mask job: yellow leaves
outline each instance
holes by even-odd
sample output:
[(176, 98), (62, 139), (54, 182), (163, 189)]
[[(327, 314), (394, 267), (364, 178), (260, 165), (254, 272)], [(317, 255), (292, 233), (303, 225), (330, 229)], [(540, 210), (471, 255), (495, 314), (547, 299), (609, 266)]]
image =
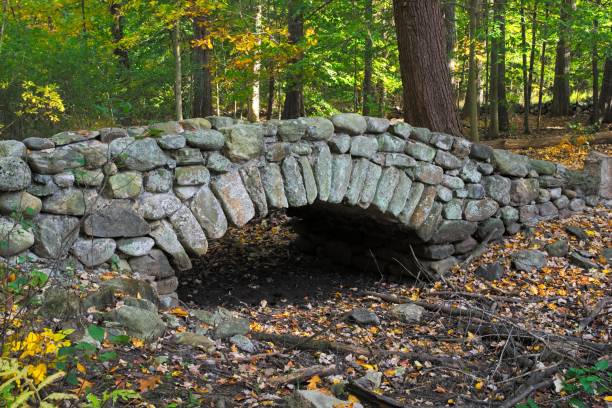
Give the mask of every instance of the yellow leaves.
[(588, 229), (586, 230), (585, 231), (586, 235), (590, 237), (595, 237), (597, 234), (597, 232), (593, 230)]
[(44, 363), (40, 363), (36, 365), (28, 365), (27, 368), (27, 372), (29, 376), (33, 379), (36, 384), (38, 384), (43, 381), (46, 376), (47, 372), (47, 365)]
[(612, 395), (607, 395), (604, 397), (604, 401), (607, 402), (612, 402)]
[(187, 311), (179, 306), (173, 307), (175, 308), (170, 309), (169, 313), (170, 313), (177, 317), (186, 317), (190, 314)]
[(156, 388), (159, 383), (161, 383), (161, 377), (156, 375), (152, 375), (141, 379), (139, 379), (139, 391), (142, 393), (153, 389)]
[(21, 101), (16, 112), (16, 116), (26, 116), (41, 117), (53, 122), (59, 122), (59, 115), (65, 111), (62, 99), (58, 91), (58, 86), (54, 84), (50, 84), (41, 86), (37, 85), (31, 81), (23, 81), (22, 87)]
[(308, 390), (315, 390), (318, 388), (318, 384), (320, 384), (322, 380), (321, 379), (318, 375), (315, 375), (308, 380), (307, 387)]
[(474, 388), (479, 391), (483, 388), (485, 383), (483, 382), (485, 381), (479, 381), (475, 384)]
[(532, 295), (537, 296), (539, 292), (538, 289), (538, 287), (534, 285), (530, 285), (529, 287), (529, 291)]
[(131, 339), (131, 343), (134, 347), (138, 348), (140, 348), (144, 347), (144, 340), (137, 338), (133, 338)]
[(80, 373), (85, 374), (87, 370), (86, 371), (85, 365), (84, 367), (81, 363), (77, 363), (76, 366), (77, 369)]

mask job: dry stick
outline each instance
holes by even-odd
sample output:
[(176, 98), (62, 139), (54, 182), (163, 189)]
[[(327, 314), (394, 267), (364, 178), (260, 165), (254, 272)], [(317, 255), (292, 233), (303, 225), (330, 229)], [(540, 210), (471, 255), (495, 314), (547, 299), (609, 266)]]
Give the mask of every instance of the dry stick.
[(511, 408), (521, 401), (528, 397), (533, 393), (540, 389), (553, 384), (553, 379), (548, 379), (535, 384), (530, 384), (525, 387), (519, 389), (519, 391), (511, 398), (507, 400), (498, 407), (500, 408)]
[(581, 332), (594, 321), (601, 312), (608, 304), (612, 302), (612, 298), (608, 297), (604, 297), (604, 298), (600, 300), (594, 308), (591, 314), (580, 321), (578, 331)]
[(352, 381), (351, 381), (346, 385), (346, 389), (349, 393), (353, 394), (362, 400), (370, 402), (376, 406), (380, 407), (389, 408), (405, 408), (406, 406), (392, 398), (377, 394), (358, 384)]
[(308, 367), (296, 370), (296, 371), (286, 375), (272, 378), (270, 380), (270, 384), (276, 386), (289, 384), (302, 383), (314, 376), (327, 376), (335, 374), (340, 371), (336, 365), (325, 366), (319, 365), (314, 366)]

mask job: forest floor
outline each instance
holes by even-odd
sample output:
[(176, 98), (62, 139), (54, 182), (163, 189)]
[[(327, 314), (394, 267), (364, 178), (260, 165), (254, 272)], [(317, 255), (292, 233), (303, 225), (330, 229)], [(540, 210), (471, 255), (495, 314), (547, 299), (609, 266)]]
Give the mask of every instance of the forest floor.
[[(547, 221), (490, 245), (466, 264), (457, 265), (444, 281), (428, 284), (406, 278), (350, 269), (303, 253), (298, 246), (294, 220), (279, 212), (239, 229), (230, 229), (222, 239), (209, 242), (208, 256), (196, 261), (193, 269), (180, 276), (179, 294), (181, 306), (165, 312), (167, 320), (173, 323), (163, 338), (149, 345), (135, 339), (128, 345), (105, 345), (118, 353), (119, 362), (90, 365), (82, 373), (82, 385), (98, 391), (116, 388), (134, 389), (142, 396), (131, 404), (150, 407), (232, 407), (283, 406), (297, 388), (338, 396), (347, 403), (333, 408), (365, 406), (401, 407), (446, 406), (503, 407), (574, 406), (607, 407), (612, 401), (610, 358), (612, 327), (612, 287), (611, 282), (612, 210), (599, 207), (562, 220)], [(188, 332), (204, 332), (214, 329), (199, 318), (201, 310), (213, 311), (221, 306), (248, 319), (251, 332), (246, 336), (253, 349), (245, 352), (244, 343), (222, 340), (199, 346), (177, 344), (177, 334)], [(539, 249), (564, 237), (569, 243), (569, 250), (588, 258), (593, 267), (586, 269), (572, 263), (567, 256), (549, 257), (541, 271), (521, 272), (512, 265), (509, 255), (521, 249)], [(561, 162), (572, 168), (580, 168), (590, 148), (612, 153), (611, 145), (592, 146), (564, 143), (550, 148), (524, 151), (529, 156)], [(481, 265), (499, 262), (503, 267), (503, 278), (493, 281), (482, 280), (473, 272)], [(424, 307), (422, 315), (410, 323), (399, 319), (393, 309), (404, 302)], [(355, 309), (369, 310), (370, 324), (359, 323), (350, 316)]]

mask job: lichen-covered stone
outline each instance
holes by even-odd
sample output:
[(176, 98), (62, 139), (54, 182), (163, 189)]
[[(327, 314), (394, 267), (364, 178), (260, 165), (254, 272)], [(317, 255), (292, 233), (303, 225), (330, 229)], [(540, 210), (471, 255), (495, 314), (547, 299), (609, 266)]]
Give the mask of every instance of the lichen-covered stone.
[(495, 200), (502, 206), (508, 205), (510, 203), (511, 189), (511, 182), (508, 178), (498, 175), (494, 175), (483, 178), (484, 185), (487, 196)]
[(150, 252), (156, 242), (152, 238), (148, 237), (135, 237), (133, 238), (128, 238), (122, 239), (116, 242), (118, 250), (127, 255), (132, 256), (142, 256)]
[(204, 164), (204, 159), (202, 153), (199, 148), (190, 148), (186, 147), (181, 149), (170, 152), (177, 165), (182, 166)]
[(227, 216), (232, 223), (239, 227), (244, 225), (255, 216), (255, 208), (242, 181), (238, 172), (231, 172), (219, 176), (211, 182), (211, 188), (219, 200)]
[(28, 249), (34, 245), (35, 240), (33, 232), (29, 229), (25, 228), (20, 224), (8, 218), (0, 217), (0, 256), (7, 257), (18, 254)]
[(77, 259), (87, 267), (91, 267), (96, 266), (108, 261), (113, 255), (117, 246), (113, 239), (77, 239), (72, 247), (72, 252), (77, 258)]
[(178, 236), (181, 243), (189, 252), (196, 256), (203, 256), (207, 251), (208, 247), (208, 243), (204, 232), (197, 220), (191, 212), (186, 206), (182, 206), (168, 218)]
[(405, 146), (405, 152), (416, 159), (421, 161), (430, 162), (433, 160), (436, 155), (436, 149), (433, 148), (423, 143), (417, 142), (412, 142), (408, 141)]
[(246, 189), (256, 209), (258, 216), (263, 217), (268, 214), (268, 207), (264, 188), (261, 177), (260, 172), (256, 166), (247, 166), (240, 169), (240, 174)]
[(174, 170), (176, 184), (180, 186), (193, 186), (205, 184), (208, 184), (210, 180), (210, 175), (209, 171), (206, 166), (200, 165), (195, 165), (191, 166), (187, 166), (179, 167)]
[(186, 143), (185, 137), (183, 135), (173, 134), (165, 135), (157, 139), (158, 144), (162, 149), (171, 150), (181, 149), (181, 148), (185, 147)]
[(516, 179), (512, 180), (511, 184), (510, 197), (510, 201), (512, 205), (524, 205), (529, 204), (537, 199), (539, 194), (539, 184), (537, 178), (528, 178), (526, 179)]
[(345, 132), (351, 135), (357, 135), (364, 134), (367, 128), (367, 124), (365, 118), (361, 115), (354, 113), (342, 113), (331, 116), (331, 120), (337, 132)]
[(282, 164), (282, 171), (284, 183), (285, 193), (288, 202), (291, 207), (299, 207), (307, 204), (306, 190), (305, 189), (302, 176), (299, 167), (299, 163), (295, 157), (290, 156), (285, 159)]
[(342, 133), (335, 133), (329, 142), (330, 149), (334, 153), (345, 154), (350, 150), (351, 144), (351, 138), (348, 134)]
[(370, 163), (367, 159), (361, 158), (362, 159), (353, 160), (352, 170), (351, 173), (351, 177), (346, 195), (346, 200), (348, 204), (352, 205), (356, 205), (359, 201), (360, 196), (363, 189)]
[(406, 143), (403, 139), (392, 135), (388, 133), (384, 133), (378, 136), (378, 150), (384, 152), (391, 152), (400, 153), (404, 152), (405, 147)]
[(350, 154), (355, 157), (362, 157), (369, 158), (373, 157), (376, 153), (378, 149), (378, 144), (377, 140), (373, 137), (367, 136), (356, 136), (352, 138), (351, 143)]
[(492, 153), (492, 162), (496, 169), (498, 171), (503, 175), (518, 177), (525, 177), (528, 173), (530, 168), (529, 165), (529, 160), (526, 156), (515, 154), (506, 150), (494, 149)]
[(185, 130), (184, 134), (191, 130), (200, 130), (200, 129), (204, 130), (212, 128), (212, 124), (208, 119), (202, 118), (189, 118), (184, 120), (179, 123)]
[(105, 238), (146, 236), (150, 231), (150, 226), (131, 206), (123, 200), (111, 200), (86, 217), (83, 221), (83, 232), (89, 236)]
[(21, 158), (25, 158), (27, 150), (24, 143), (16, 140), (0, 140), (0, 158), (10, 157)]
[(397, 122), (391, 126), (391, 132), (396, 135), (404, 139), (405, 140), (409, 139), (414, 129), (412, 126), (404, 122)]
[(382, 167), (374, 163), (370, 162), (368, 164), (368, 169), (365, 178), (364, 184), (359, 197), (359, 206), (363, 208), (368, 208), (374, 199), (377, 189), (380, 178), (382, 174)]
[(75, 240), (77, 239), (79, 231), (79, 218), (75, 217), (44, 214), (39, 214), (34, 221), (36, 225), (35, 234), (35, 243), (32, 250), (35, 254), (43, 258), (58, 259), (67, 254)]
[(468, 221), (482, 221), (494, 215), (499, 208), (499, 204), (494, 200), (489, 198), (487, 198), (480, 200), (468, 200), (465, 207), (464, 212), (465, 219)]
[(187, 131), (183, 133), (187, 143), (189, 146), (209, 151), (221, 150), (224, 146), (225, 142), (225, 136), (219, 131), (211, 129), (196, 129), (198, 130)]
[(37, 137), (30, 137), (23, 140), (23, 142), (28, 149), (33, 150), (40, 150), (51, 149), (55, 147), (55, 143), (49, 139)]
[(477, 163), (471, 160), (467, 160), (461, 170), (459, 175), (465, 182), (472, 183), (477, 183), (481, 181), (482, 175), (478, 170)]
[(232, 163), (224, 156), (218, 152), (211, 152), (208, 156), (206, 160), (206, 164), (207, 168), (214, 172), (219, 173), (224, 173), (230, 171), (232, 168)]
[(168, 170), (163, 168), (159, 168), (145, 173), (144, 182), (144, 187), (147, 192), (158, 193), (164, 193), (170, 191), (172, 187), (173, 183), (173, 173)]
[(436, 132), (432, 132), (431, 137), (429, 143), (439, 149), (446, 150), (450, 150), (453, 144), (454, 140), (452, 135)]
[(438, 166), (428, 163), (421, 162), (417, 164), (416, 168), (414, 173), (415, 179), (421, 182), (432, 185), (436, 185), (441, 183), (443, 178), (444, 172), (442, 168)]
[(262, 154), (264, 145), (263, 140), (263, 130), (261, 126), (257, 125), (253, 125), (242, 124), (226, 128), (224, 132), (226, 138), (225, 147), (225, 152), (230, 160), (237, 162), (247, 161), (258, 157)]
[(435, 158), (434, 163), (445, 169), (454, 169), (462, 167), (463, 162), (451, 153), (442, 150), (438, 150)]
[(218, 130), (229, 127), (233, 126), (234, 122), (234, 119), (230, 117), (224, 116), (207, 116), (206, 118), (211, 124), (212, 128)]
[(309, 125), (305, 118), (299, 118), (295, 119), (282, 120), (278, 122), (277, 134), (279, 139), (284, 142), (296, 142), (300, 140), (305, 136), (308, 129)]
[(155, 245), (161, 249), (170, 256), (175, 267), (179, 270), (188, 270), (192, 268), (191, 260), (180, 242), (170, 223), (165, 220), (163, 220), (155, 226), (150, 233), (150, 235), (155, 241)]
[(430, 242), (437, 244), (462, 241), (468, 239), (477, 230), (477, 223), (464, 220), (445, 220), (440, 223), (433, 236)]
[(383, 169), (382, 174), (379, 180), (375, 195), (372, 204), (381, 212), (386, 212), (395, 190), (400, 180), (401, 171), (393, 167), (387, 167)]
[(319, 200), (323, 201), (327, 201), (330, 195), (332, 171), (332, 155), (329, 148), (326, 144), (316, 144), (313, 150), (314, 160), (314, 171), (318, 192)]
[(385, 153), (385, 163), (384, 161), (385, 166), (393, 166), (402, 169), (411, 168), (416, 166), (417, 164), (416, 160), (409, 156), (401, 153)]
[(344, 197), (348, 189), (351, 174), (352, 164), (351, 156), (346, 154), (342, 154), (340, 155), (333, 155), (332, 164), (330, 194), (328, 200), (331, 203), (340, 203)]
[(304, 187), (306, 191), (306, 195), (308, 204), (312, 204), (316, 200), (318, 192), (317, 189), (316, 181), (312, 167), (307, 157), (303, 156), (298, 159), (301, 171), (303, 177)]
[(109, 145), (109, 149), (110, 157), (114, 159), (119, 166), (129, 170), (144, 171), (151, 170), (155, 168), (164, 166), (168, 160), (168, 158), (158, 145), (154, 139), (147, 138), (143, 139), (136, 139), (130, 137), (113, 140)]
[(31, 182), (31, 172), (29, 167), (24, 161), (17, 157), (2, 157), (0, 160), (0, 192), (3, 191), (7, 192), (23, 190), (29, 186)]
[(159, 220), (163, 218), (169, 217), (182, 207), (181, 201), (171, 193), (160, 193), (156, 194), (152, 193), (144, 193), (139, 197), (138, 206), (139, 213), (147, 220)]
[(321, 117), (310, 117), (308, 118), (303, 118), (306, 123), (308, 127), (304, 136), (304, 140), (317, 141), (326, 141), (332, 138), (334, 131), (334, 125), (329, 119)]
[(379, 118), (375, 117), (365, 116), (364, 118), (366, 122), (366, 132), (369, 133), (379, 134), (387, 131), (390, 125), (390, 121), (385, 118)]
[(416, 208), (420, 201), (422, 194), (426, 185), (418, 182), (413, 182), (411, 188), (409, 197), (403, 210), (399, 214), (398, 218), (402, 224), (409, 226), (410, 224), (410, 220)]
[(452, 220), (458, 220), (462, 219), (463, 211), (463, 200), (456, 198), (451, 200), (444, 205), (443, 211), (443, 215), (445, 219)]
[(395, 189), (392, 197), (387, 208), (387, 212), (391, 213), (393, 216), (397, 217), (404, 208), (410, 194), (411, 187), (412, 185), (412, 181), (404, 172), (400, 172), (399, 176), (399, 180)]
[(426, 186), (421, 195), (420, 199), (413, 212), (409, 222), (407, 226), (414, 229), (418, 229), (423, 223), (429, 214), (432, 208), (435, 198), (437, 194), (437, 190), (435, 186)]
[(67, 189), (62, 189), (47, 197), (43, 201), (43, 211), (48, 213), (62, 215), (73, 215), (80, 216), (84, 215), (88, 207), (92, 200), (93, 192), (89, 190), (83, 190), (75, 188), (71, 188)]
[(42, 202), (39, 198), (24, 191), (19, 192), (0, 193), (0, 214), (9, 215), (14, 215), (18, 218), (22, 217), (30, 219), (35, 217), (40, 213), (42, 206)]
[(121, 199), (134, 198), (140, 195), (143, 185), (142, 174), (139, 172), (122, 172), (108, 178), (108, 188), (113, 198)]

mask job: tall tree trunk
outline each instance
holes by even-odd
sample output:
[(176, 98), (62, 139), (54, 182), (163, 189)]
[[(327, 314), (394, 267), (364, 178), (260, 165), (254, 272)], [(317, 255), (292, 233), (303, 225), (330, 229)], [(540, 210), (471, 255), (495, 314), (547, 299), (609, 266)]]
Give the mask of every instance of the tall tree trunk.
[(378, 94), (378, 116), (381, 117), (385, 117), (386, 115), (386, 108), (385, 104), (386, 94), (386, 90), (384, 84), (382, 80), (379, 80), (377, 84)]
[(479, 141), (478, 124), (478, 63), (476, 57), (476, 45), (480, 8), (480, 0), (469, 0), (469, 36), (470, 40), (469, 51), (468, 89), (466, 97), (467, 109), (470, 126), (470, 138), (474, 141)]
[[(299, 62), (303, 57), (301, 53), (292, 58), (286, 82), (286, 94), (282, 114), (282, 119), (296, 118), (303, 115), (304, 111), (303, 94), (303, 74), (301, 68), (299, 68)], [(304, 34), (303, 15), (303, 5), (301, 0), (288, 0), (288, 27), (289, 37), (288, 39), (290, 44), (298, 44), (302, 39)]]
[(499, 130), (506, 133), (510, 128), (509, 124), (508, 105), (506, 94), (506, 62), (505, 64), (506, 56), (506, 47), (505, 43), (506, 39), (506, 30), (505, 9), (507, 0), (500, 0), (500, 37), (498, 59), (498, 116)]
[(206, 16), (202, 15), (197, 17), (193, 20), (194, 37), (196, 44), (193, 49), (194, 71), (194, 85), (192, 117), (203, 117), (213, 115), (213, 92), (211, 80), (211, 71), (210, 67), (211, 57), (211, 50), (206, 41), (209, 35), (207, 27), (207, 20)]
[(85, 8), (85, 0), (81, 0), (80, 5), (81, 9), (82, 25), (82, 31), (83, 33), (87, 33), (86, 15)]
[(456, 18), (456, 0), (445, 0), (444, 3), (444, 10), (443, 8), (446, 33), (446, 50), (448, 62), (449, 66), (452, 72), (453, 67), (454, 51), (457, 39)]
[[(490, 76), (490, 99), (489, 110), (490, 114), (489, 135), (491, 138), (495, 138), (499, 137), (499, 56), (500, 44), (502, 40), (499, 35), (495, 35), (491, 40)], [(501, 25), (502, 0), (494, 0), (493, 8), (494, 18), (494, 29)]]
[(8, 18), (7, 13), (8, 15), (8, 0), (3, 0), (2, 3), (2, 19), (0, 22), (0, 53), (1, 53), (3, 45), (7, 19)]
[[(540, 62), (541, 66), (540, 67), (539, 86), (538, 95), (538, 105), (537, 112), (538, 110), (537, 123), (537, 130), (540, 130), (541, 123), (542, 107), (542, 103), (544, 83), (544, 79), (546, 60), (546, 55), (547, 41), (545, 36), (543, 36), (541, 53)], [(544, 17), (545, 25), (548, 20), (550, 12), (550, 7), (548, 1), (545, 4), (545, 19)]]
[(373, 26), (373, 4), (372, 0), (365, 0), (365, 4), (366, 34), (364, 52), (364, 72), (362, 96), (362, 109), (363, 115), (370, 115), (370, 106), (374, 101), (374, 92), (372, 78), (373, 52), (373, 47), (372, 34), (371, 30)]
[(523, 94), (523, 131), (525, 134), (529, 134), (529, 99), (528, 82), (527, 53), (526, 30), (525, 4), (525, 0), (521, 0), (520, 7), (521, 46), (522, 66)]
[(401, 76), (403, 85), (404, 108), (404, 119), (413, 125), (427, 127), (433, 130), (461, 136), (461, 126), (454, 107), (450, 75), (447, 63), (446, 54), (445, 29), (440, 0), (416, 1), (394, 0), (393, 5), (398, 44)]
[(612, 123), (612, 57), (608, 56), (605, 61), (601, 92), (599, 98), (599, 114), (601, 119), (603, 123)]
[[(599, 86), (598, 82), (599, 78), (598, 59), (598, 46), (597, 37), (598, 33), (599, 23), (598, 19), (594, 19), (593, 24), (593, 41), (591, 54), (592, 60), (592, 73), (593, 77), (592, 86), (592, 92), (593, 96), (592, 99), (593, 103), (591, 116), (590, 119), (591, 123), (596, 123), (599, 119), (599, 108), (598, 104), (599, 94)], [(601, 1), (597, 0), (595, 4), (600, 5)]]
[(128, 52), (120, 43), (124, 36), (124, 19), (122, 11), (122, 1), (112, 1), (109, 8), (113, 20), (113, 24), (111, 28), (114, 46), (113, 54), (118, 57), (120, 63), (125, 69), (129, 69), (130, 65)]
[(566, 116), (570, 114), (570, 86), (569, 82), (570, 68), (570, 51), (569, 38), (570, 32), (569, 28), (570, 12), (575, 10), (575, 0), (563, 0), (560, 7), (560, 15), (561, 25), (559, 33), (559, 39), (556, 50), (555, 73), (553, 88), (553, 98), (551, 108), (551, 114), (554, 116)]
[[(259, 79), (261, 67), (261, 63), (259, 55), (255, 55), (253, 66), (253, 80), (251, 92), (247, 109), (247, 119), (251, 122), (259, 122), (260, 106), (260, 83)], [(258, 53), (261, 45), (261, 41), (260, 34), (262, 30), (262, 5), (257, 1), (255, 13), (255, 31), (257, 38), (257, 49), (256, 53)]]
[(529, 123), (529, 116), (531, 108), (531, 104), (533, 85), (533, 74), (534, 68), (535, 52), (537, 33), (537, 3), (534, 3), (532, 15), (531, 41), (531, 45), (529, 61), (529, 65), (527, 82), (527, 86), (526, 88), (527, 92), (525, 108), (526, 112), (524, 127), (524, 132), (527, 134), (531, 133)]
[(268, 92), (267, 101), (266, 116), (266, 120), (271, 120), (272, 118), (274, 106), (274, 97), (276, 82), (275, 78), (274, 65), (271, 61), (268, 68)]
[(182, 75), (181, 58), (180, 35), (180, 19), (176, 21), (173, 31), (173, 50), (175, 58), (175, 77), (174, 84), (175, 106), (175, 116), (177, 121), (183, 121), (182, 94)]

